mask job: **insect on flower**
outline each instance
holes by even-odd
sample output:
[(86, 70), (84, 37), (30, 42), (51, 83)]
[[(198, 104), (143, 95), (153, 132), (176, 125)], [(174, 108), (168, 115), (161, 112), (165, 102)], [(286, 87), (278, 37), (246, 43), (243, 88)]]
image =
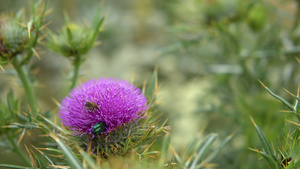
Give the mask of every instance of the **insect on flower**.
[(92, 111), (96, 109), (99, 109), (96, 103), (90, 102), (85, 102), (85, 104), (84, 105), (86, 110), (92, 110)]
[(92, 133), (95, 135), (100, 135), (101, 133), (106, 131), (106, 128), (107, 126), (105, 122), (101, 121), (101, 122), (95, 124), (92, 130)]
[(119, 127), (132, 121), (136, 122), (138, 120), (144, 117), (144, 112), (148, 109), (147, 100), (139, 88), (136, 87), (132, 84), (124, 80), (109, 78), (101, 78), (97, 79), (93, 79), (83, 83), (72, 90), (70, 94), (63, 99), (60, 108), (58, 115), (61, 119), (62, 124), (71, 130), (74, 135), (91, 135), (102, 134), (106, 135), (112, 131), (117, 130)]

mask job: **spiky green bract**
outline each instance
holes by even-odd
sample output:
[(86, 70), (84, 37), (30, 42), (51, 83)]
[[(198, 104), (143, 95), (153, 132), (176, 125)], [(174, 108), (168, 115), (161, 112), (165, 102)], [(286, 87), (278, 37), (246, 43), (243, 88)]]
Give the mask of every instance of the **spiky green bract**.
[[(300, 141), (299, 139), (300, 133), (299, 129), (292, 129), (294, 130), (289, 129), (290, 131), (286, 128), (284, 134), (283, 133), (284, 140), (282, 144), (278, 146), (279, 150), (279, 155), (278, 155), (281, 162), (281, 166), (287, 168), (291, 169), (298, 168), (300, 167)], [(300, 123), (296, 124), (299, 125), (299, 124)]]
[(72, 23), (68, 23), (70, 24), (65, 25), (59, 32), (58, 34), (50, 33), (48, 39), (48, 43), (46, 46), (52, 50), (66, 57), (74, 57), (78, 55), (81, 56), (87, 53), (93, 46), (93, 35), (97, 32), (99, 32), (99, 30), (93, 30), (92, 28)]
[[(87, 145), (91, 152), (95, 152), (93, 153), (97, 156), (108, 158), (107, 157), (116, 155), (121, 156), (125, 155), (133, 149), (145, 144), (147, 141), (152, 140), (154, 136), (158, 137), (165, 132), (166, 132), (166, 128), (163, 126), (155, 126), (155, 121), (151, 121), (147, 122), (145, 119), (141, 119), (137, 122), (132, 122), (123, 125), (117, 128), (106, 136), (102, 135), (97, 136), (93, 139), (89, 137), (87, 138), (88, 144)], [(151, 118), (150, 116), (146, 118)]]
[[(82, 25), (77, 24), (70, 22), (70, 21), (67, 15), (66, 15), (65, 19), (67, 23), (62, 27), (60, 31), (56, 34), (52, 32), (49, 33), (48, 40), (46, 46), (52, 50), (66, 57), (73, 57), (77, 59), (76, 57), (81, 57), (87, 53), (94, 45), (94, 43), (99, 33), (105, 17), (99, 18), (101, 9), (99, 8), (98, 12), (95, 18), (94, 22), (92, 26)], [(79, 58), (83, 61), (85, 59), (83, 58)]]
[[(119, 165), (122, 168), (143, 168), (151, 166), (151, 168), (164, 168), (163, 165), (170, 160), (168, 148), (164, 148), (162, 154), (165, 154), (164, 158), (159, 157), (160, 151), (150, 151), (149, 149), (156, 140), (161, 142), (161, 137), (170, 131), (170, 127), (162, 125), (158, 125), (157, 123), (160, 116), (158, 112), (149, 111), (144, 113), (147, 113), (147, 119), (139, 119), (137, 127), (135, 122), (122, 126), (113, 131), (108, 135), (104, 137), (99, 137), (92, 139), (89, 137), (78, 137), (72, 136), (71, 132), (61, 127), (55, 122), (53, 122), (46, 118), (41, 116), (44, 122), (38, 125), (45, 130), (45, 132), (50, 134), (53, 139), (60, 144), (60, 147), (66, 147), (57, 149), (56, 144), (53, 144), (51, 141), (47, 142), (47, 148), (40, 148), (38, 154), (42, 154), (43, 158), (47, 158), (50, 165), (56, 166), (50, 163), (60, 161), (60, 165), (67, 167), (72, 165), (74, 168), (73, 161), (79, 158), (82, 164), (86, 164), (85, 168), (118, 168)], [(161, 159), (163, 164), (154, 162), (151, 160), (156, 160), (155, 157)], [(168, 138), (164, 144), (164, 145), (169, 146)], [(54, 133), (51, 131), (57, 131)], [(109, 140), (111, 139), (117, 139), (115, 140)]]
[(40, 42), (41, 38), (41, 31), (45, 28), (44, 21), (46, 14), (47, 1), (38, 0), (31, 4), (32, 12), (29, 19), (27, 19), (24, 10), (20, 10), (16, 15), (8, 14), (1, 14), (0, 17), (0, 66), (5, 64), (9, 62), (13, 59), (17, 60), (16, 56), (20, 55), (18, 66), (21, 66), (29, 62), (34, 53), (38, 58), (39, 56), (35, 49), (36, 45)]
[(24, 17), (24, 13), (20, 11), (20, 14), (16, 16), (10, 15), (6, 15), (4, 14), (0, 16), (0, 64), (2, 64), (6, 63), (18, 54), (22, 53), (25, 49), (28, 41), (29, 41), (29, 38), (28, 33), (26, 27), (22, 26), (21, 23), (24, 23), (25, 18)]

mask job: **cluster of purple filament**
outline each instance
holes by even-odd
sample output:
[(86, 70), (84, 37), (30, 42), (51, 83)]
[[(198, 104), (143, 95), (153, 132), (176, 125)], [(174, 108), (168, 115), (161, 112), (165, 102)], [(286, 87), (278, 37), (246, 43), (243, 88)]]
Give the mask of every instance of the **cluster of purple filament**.
[[(91, 131), (96, 123), (102, 122), (106, 122), (106, 131), (102, 134), (106, 134), (118, 127), (131, 121), (142, 118), (142, 113), (147, 110), (148, 106), (146, 104), (147, 100), (139, 88), (137, 88), (132, 84), (124, 80), (119, 80), (111, 78), (102, 78), (98, 79), (92, 80), (83, 83), (71, 91), (70, 95), (63, 99), (59, 111), (58, 115), (61, 119), (62, 124), (73, 131), (74, 135), (92, 135)], [(92, 109), (87, 109), (85, 105), (86, 102), (95, 103), (98, 108)]]

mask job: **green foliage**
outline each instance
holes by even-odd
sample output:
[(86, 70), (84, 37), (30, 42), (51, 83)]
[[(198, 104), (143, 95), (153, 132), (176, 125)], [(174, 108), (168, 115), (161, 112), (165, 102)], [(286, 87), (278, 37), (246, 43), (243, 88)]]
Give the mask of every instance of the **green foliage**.
[[(46, 31), (47, 1), (34, 1), (31, 6), (31, 13), (28, 19), (23, 11), (15, 15), (4, 15), (0, 20), (0, 68), (10, 75), (9, 63), (13, 66), (24, 88), (24, 94), (14, 84), (4, 100), (0, 105), (0, 146), (6, 151), (14, 152), (14, 155), (22, 160), (24, 165), (16, 165), (0, 164), (1, 167), (14, 168), (143, 168), (249, 168), (263, 168), (263, 162), (257, 161), (255, 154), (248, 150), (248, 147), (263, 147), (253, 150), (261, 155), (269, 168), (299, 168), (299, 152), (299, 96), (290, 93), (293, 99), (286, 99), (284, 94), (276, 91), (282, 88), (295, 89), (298, 84), (298, 63), (293, 58), (299, 54), (299, 1), (279, 2), (248, 0), (206, 0), (202, 1), (194, 0), (181, 1), (173, 0), (169, 1), (128, 1), (126, 8), (138, 14), (127, 23), (127, 14), (123, 15), (124, 8), (114, 11), (112, 15), (122, 16), (122, 20), (134, 35), (128, 42), (126, 38), (126, 45), (134, 47), (134, 53), (139, 53), (140, 57), (129, 60), (128, 53), (124, 53), (127, 61), (137, 65), (139, 73), (151, 80), (142, 87), (143, 92), (147, 97), (150, 108), (146, 113), (147, 118), (122, 126), (105, 138), (100, 136), (94, 139), (87, 137), (75, 137), (65, 128), (60, 123), (56, 116), (57, 107), (48, 106), (50, 98), (54, 97), (58, 99), (63, 96), (53, 96), (46, 92), (46, 99), (39, 99), (40, 93), (34, 93), (34, 86), (40, 85), (41, 90), (52, 90), (58, 93), (66, 87), (63, 81), (52, 78), (55, 67), (49, 66), (49, 73), (38, 75), (50, 79), (51, 83), (42, 88), (38, 81), (33, 84), (31, 68), (36, 64), (31, 56), (35, 55), (39, 58), (37, 47), (43, 45), (68, 59), (72, 65), (72, 70), (63, 64), (64, 72), (69, 72), (69, 90), (72, 90), (77, 83), (81, 67), (90, 58), (87, 54), (95, 45), (104, 22), (100, 7), (93, 17), (93, 24), (80, 25), (65, 16), (65, 24), (55, 34), (50, 28)], [(207, 82), (209, 86), (204, 95), (199, 95), (193, 117), (204, 117), (193, 127), (197, 130), (207, 123), (206, 133), (194, 139), (182, 149), (172, 146), (171, 124), (188, 132), (182, 123), (174, 123), (173, 119), (182, 117), (172, 112), (178, 103), (173, 100), (171, 105), (160, 106), (158, 76), (163, 87), (168, 88), (174, 85), (183, 86), (196, 79)], [(105, 45), (101, 50), (101, 55), (106, 52), (114, 55), (125, 52), (118, 47), (122, 38), (127, 36), (127, 29), (119, 26), (121, 22), (101, 33)], [(138, 50), (144, 46), (148, 47), (148, 43), (160, 48), (160, 55), (149, 61), (143, 60), (143, 53)], [(287, 107), (289, 113), (279, 113), (280, 104), (270, 97), (260, 85), (257, 79), (269, 85), (272, 90), (263, 85), (268, 92)], [(115, 61), (124, 62), (116, 57), (103, 57), (104, 64)], [(117, 72), (109, 63), (109, 75), (126, 71), (122, 66)], [(42, 141), (28, 143), (24, 140), (41, 136)], [(255, 129), (251, 128), (250, 115), (258, 125), (253, 122)], [(285, 124), (284, 118), (289, 118), (295, 116)], [(159, 68), (149, 77), (155, 66)], [(204, 89), (199, 85), (195, 93)], [(159, 22), (163, 22), (163, 27), (156, 27)], [(189, 103), (181, 107), (189, 107), (194, 103)], [(158, 33), (159, 40), (151, 35)], [(285, 126), (286, 130), (283, 136), (280, 135)], [(236, 137), (231, 136), (225, 137), (234, 132)], [(151, 18), (144, 18), (147, 12)], [(40, 42), (45, 35), (45, 43)], [(166, 58), (172, 58), (164, 62), (160, 62)], [(54, 83), (59, 85), (59, 89), (55, 88)], [(164, 30), (163, 35), (156, 32)], [(101, 64), (95, 61), (99, 68)], [(176, 89), (171, 93), (178, 93)], [(169, 115), (167, 122), (165, 115)], [(71, 4), (76, 6), (76, 1)], [(113, 2), (108, 2), (119, 7)], [(138, 29), (135, 25), (141, 25)], [(97, 76), (103, 76), (97, 72)], [(185, 97), (181, 95), (179, 100)]]
[(217, 154), (219, 154), (221, 150), (225, 147), (232, 138), (232, 136), (229, 136), (220, 143), (218, 147), (214, 148), (212, 148), (213, 143), (215, 142), (218, 136), (217, 134), (213, 133), (207, 136), (202, 140), (198, 138), (196, 138), (189, 143), (187, 148), (186, 146), (184, 151), (178, 153), (173, 150), (173, 153), (176, 160), (178, 162), (179, 168), (187, 168), (191, 169), (200, 168), (208, 168), (213, 167), (218, 164), (213, 164), (209, 163), (215, 158)]
[[(88, 145), (86, 139), (71, 136), (71, 133), (55, 121), (54, 122), (46, 118), (41, 115), (32, 122), (29, 114), (24, 114), (23, 119), (27, 119), (27, 123), (15, 123), (16, 119), (13, 120), (13, 123), (6, 121), (10, 130), (17, 129), (22, 129), (21, 136), (23, 137), (25, 132), (34, 128), (39, 128), (43, 131), (46, 141), (45, 145), (49, 145), (45, 148), (37, 148), (32, 145), (30, 149), (26, 147), (29, 156), (28, 160), (20, 150), (20, 155), (24, 156), (29, 165), (33, 168), (46, 168), (51, 167), (58, 168), (62, 166), (74, 168), (98, 168), (99, 165), (109, 168), (113, 168), (121, 163), (125, 163), (131, 167), (127, 168), (139, 168), (142, 166), (150, 166), (155, 168), (172, 167), (186, 166), (186, 168), (204, 168), (208, 167), (210, 162), (232, 138), (232, 136), (227, 138), (215, 149), (208, 151), (217, 138), (217, 134), (212, 134), (208, 136), (202, 141), (198, 142), (198, 137), (191, 145), (181, 157), (175, 151), (171, 160), (169, 148), (170, 140), (170, 127), (163, 124), (159, 127), (157, 125), (160, 118), (155, 112), (156, 103), (155, 99), (158, 91), (157, 72), (155, 71), (148, 87), (142, 91), (151, 91), (147, 94), (152, 95), (148, 101), (150, 109), (144, 114), (148, 117), (137, 122), (138, 126), (133, 122), (125, 125), (116, 130), (105, 137), (99, 137), (95, 139), (88, 138)], [(14, 99), (14, 95), (11, 91), (7, 96), (8, 105), (7, 110), (15, 114), (19, 107), (18, 101)], [(164, 133), (166, 134), (162, 142), (161, 151), (149, 151), (154, 142), (160, 138)], [(1, 164), (0, 166), (14, 168), (23, 168), (25, 167), (15, 165)], [(112, 163), (108, 162), (113, 158), (117, 158), (122, 161), (116, 163)], [(14, 144), (13, 149), (18, 150), (18, 144)], [(151, 158), (155, 157), (156, 161), (149, 162)], [(64, 160), (60, 160), (63, 154)], [(141, 164), (137, 161), (143, 161)], [(11, 143), (15, 143), (13, 139)], [(173, 160), (174, 156), (176, 160)]]
[[(144, 85), (142, 91), (147, 96), (149, 109), (144, 114), (145, 118), (124, 125), (118, 128), (105, 137), (101, 135), (95, 138), (85, 137), (75, 137), (54, 118), (44, 116), (50, 114), (50, 112), (39, 112), (37, 102), (29, 78), (30, 73), (24, 67), (28, 65), (33, 53), (39, 56), (34, 49), (39, 42), (43, 25), (43, 21), (46, 14), (46, 8), (47, 2), (32, 5), (32, 13), (31, 20), (24, 26), (17, 25), (14, 19), (9, 21), (19, 27), (15, 30), (7, 20), (2, 28), (3, 41), (4, 47), (15, 47), (23, 46), (22, 51), (14, 52), (10, 52), (9, 60), (6, 54), (6, 61), (11, 62), (17, 73), (21, 81), (31, 109), (29, 109), (25, 114), (21, 108), (19, 100), (15, 98), (15, 95), (12, 89), (7, 95), (6, 104), (1, 104), (1, 144), (5, 149), (16, 153), (24, 162), (27, 167), (17, 165), (1, 164), (2, 167), (15, 168), (59, 168), (63, 167), (80, 168), (97, 168), (101, 166), (109, 168), (113, 168), (121, 163), (113, 164), (109, 163), (112, 158), (119, 158), (123, 163), (130, 164), (128, 168), (144, 166), (155, 166), (155, 168), (161, 168), (166, 165), (169, 169), (173, 164), (170, 155), (169, 147), (171, 126), (165, 126), (166, 121), (162, 123), (160, 121), (161, 114), (157, 112), (158, 75), (157, 70), (155, 70), (148, 86)], [(70, 80), (72, 89), (76, 83), (80, 66), (86, 58), (81, 56), (88, 52), (92, 47), (99, 33), (104, 17), (100, 18), (98, 14), (92, 27), (82, 27), (71, 23), (67, 17), (67, 23), (58, 35), (51, 33), (49, 35), (47, 47), (67, 57), (73, 57), (74, 74)], [(226, 139), (204, 162), (206, 163), (199, 163), (207, 151), (215, 140), (216, 134), (206, 139), (197, 151), (200, 156), (196, 156), (191, 164), (191, 168), (195, 168), (207, 163), (215, 157), (230, 139)], [(20, 145), (24, 137), (34, 131), (43, 134), (44, 142), (38, 147), (32, 145), (28, 147), (25, 143), (26, 154)], [(161, 151), (152, 151), (152, 145), (164, 135), (165, 136), (162, 142)], [(19, 41), (14, 40), (18, 35)], [(188, 151), (193, 154), (193, 149)], [(9, 36), (11, 32), (15, 36)], [(23, 40), (25, 36), (28, 40)], [(7, 50), (1, 50), (2, 53)], [(155, 158), (154, 162), (151, 158)], [(17, 19), (20, 21), (24, 19)]]
[(79, 160), (71, 150), (70, 147), (63, 142), (57, 137), (53, 134), (50, 134), (50, 135), (56, 142), (60, 148), (62, 152), (64, 155), (64, 156), (68, 162), (68, 164), (70, 164), (72, 168), (80, 169), (82, 168), (82, 164)]
[[(299, 128), (294, 129), (290, 126), (287, 125), (289, 124), (285, 124), (286, 126), (285, 132), (283, 136), (281, 136), (283, 141), (282, 145), (275, 146), (276, 148), (271, 149), (271, 146), (267, 139), (260, 128), (254, 123), (253, 119), (251, 119), (256, 129), (258, 135), (263, 147), (262, 151), (256, 149), (253, 151), (255, 151), (261, 155), (262, 157), (266, 159), (266, 162), (270, 169), (271, 168), (298, 168), (300, 167), (299, 158), (299, 151), (300, 143), (298, 137), (299, 139)], [(265, 88), (273, 97), (282, 102), (285, 106), (285, 107), (289, 109), (288, 112), (289, 112), (296, 116), (298, 120), (298, 122), (288, 121), (288, 122), (296, 125), (299, 126), (299, 89), (297, 95), (295, 95), (289, 92), (288, 93), (294, 97), (295, 101), (294, 100), (294, 105), (290, 104), (287, 100), (277, 95), (262, 83), (261, 83)]]
[(7, 103), (2, 105), (1, 106), (0, 112), (1, 116), (0, 125), (1, 123), (0, 133), (1, 147), (5, 148), (7, 152), (8, 151), (16, 152), (26, 163), (26, 164), (30, 164), (30, 161), (22, 151), (19, 146), (19, 145), (23, 138), (26, 132), (28, 132), (33, 129), (37, 128), (38, 126), (32, 123), (31, 118), (31, 116), (27, 113), (21, 112), (20, 107), (20, 102), (15, 98), (15, 94), (11, 89), (10, 91), (7, 95)]
[[(250, 128), (251, 123), (248, 116), (253, 117), (258, 124), (263, 124), (263, 130), (269, 140), (276, 142), (279, 133), (284, 127), (284, 114), (279, 112), (280, 106), (276, 101), (267, 96), (264, 90), (259, 84), (257, 79), (269, 84), (276, 91), (282, 88), (292, 89), (296, 88), (299, 65), (294, 58), (299, 54), (299, 42), (298, 38), (299, 30), (299, 23), (296, 19), (298, 8), (291, 12), (288, 3), (276, 1), (278, 4), (267, 1), (247, 0), (248, 1), (238, 0), (228, 1), (224, 0), (208, 1), (210, 0), (201, 1), (191, 0), (174, 4), (172, 10), (175, 22), (169, 27), (169, 41), (174, 42), (162, 51), (162, 56), (172, 56), (178, 58), (177, 67), (182, 76), (186, 77), (185, 81), (190, 81), (200, 77), (204, 81), (209, 81), (209, 87), (205, 92), (205, 96), (199, 95), (198, 108), (194, 111), (207, 119), (207, 132), (218, 131), (224, 135), (228, 134), (228, 131), (236, 131), (240, 142), (236, 145), (231, 145), (232, 150), (226, 150), (226, 168), (259, 168), (263, 167), (249, 152), (247, 148), (259, 144), (258, 140), (253, 137), (256, 131)], [(287, 22), (287, 13), (292, 19)], [(232, 155), (239, 152), (239, 156)], [(294, 0), (291, 4), (297, 3)], [(294, 30), (295, 22), (297, 26)]]
[(254, 119), (251, 119), (254, 125), (260, 140), (263, 146), (263, 151), (255, 150), (253, 150), (261, 154), (264, 159), (265, 159), (267, 163), (269, 168), (275, 169), (279, 169), (280, 167), (280, 163), (281, 163), (277, 157), (277, 155), (276, 151), (272, 149), (270, 144), (263, 133), (261, 129), (257, 126), (253, 120)]

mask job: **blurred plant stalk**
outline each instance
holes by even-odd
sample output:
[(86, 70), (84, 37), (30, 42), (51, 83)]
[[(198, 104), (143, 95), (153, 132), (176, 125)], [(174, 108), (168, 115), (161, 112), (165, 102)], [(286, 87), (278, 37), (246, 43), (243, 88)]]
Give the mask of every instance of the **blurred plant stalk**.
[[(0, 133), (1, 138), (4, 147), (17, 154), (18, 154), (27, 166), (32, 166), (31, 160), (22, 150), (20, 144), (25, 134), (27, 128), (27, 124), (31, 123), (32, 117), (36, 118), (38, 116), (39, 112), (37, 101), (32, 87), (32, 83), (30, 79), (30, 71), (25, 68), (30, 66), (30, 61), (33, 55), (39, 56), (35, 49), (36, 46), (41, 39), (40, 34), (45, 26), (43, 24), (46, 13), (47, 1), (34, 1), (31, 6), (31, 13), (30, 20), (26, 23), (25, 13), (22, 9), (14, 15), (12, 14), (6, 14), (0, 15), (0, 67), (4, 70), (3, 66), (10, 63), (14, 68), (22, 84), (30, 109), (25, 117), (19, 109), (19, 101), (14, 99), (12, 90), (8, 93), (7, 100), (7, 107), (1, 109), (1, 115), (2, 123)], [(17, 141), (15, 137), (19, 135), (19, 139)], [(26, 122), (25, 126), (20, 124)]]
[(18, 58), (14, 58), (11, 63), (17, 72), (19, 77), (21, 81), (27, 97), (28, 102), (32, 111), (35, 117), (36, 116), (38, 115), (38, 112), (37, 101), (32, 88), (32, 84), (29, 79), (28, 75), (26, 74), (24, 69), (20, 63), (17, 59)]
[(37, 101), (32, 88), (32, 84), (29, 78), (29, 73), (24, 68), (29, 62), (33, 54), (39, 57), (38, 53), (36, 52), (35, 48), (41, 38), (40, 39), (40, 34), (41, 30), (45, 27), (43, 24), (46, 13), (47, 1), (38, 1), (38, 3), (32, 3), (32, 12), (30, 21), (27, 22), (27, 24), (23, 24), (25, 19), (24, 16), (25, 16), (24, 11), (20, 11), (16, 16), (3, 15), (1, 18), (0, 27), (1, 32), (0, 35), (1, 43), (0, 50), (0, 66), (4, 65), (8, 63), (11, 63), (16, 71), (25, 91), (28, 102), (34, 116), (35, 118), (39, 113)]

